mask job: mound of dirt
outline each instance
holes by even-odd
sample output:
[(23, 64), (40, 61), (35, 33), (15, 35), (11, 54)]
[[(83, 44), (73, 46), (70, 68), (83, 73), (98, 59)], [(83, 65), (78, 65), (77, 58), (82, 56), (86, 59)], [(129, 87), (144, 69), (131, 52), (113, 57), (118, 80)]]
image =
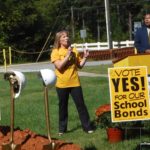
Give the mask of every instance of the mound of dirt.
[[(46, 146), (50, 144), (50, 143), (47, 137), (39, 135), (33, 132), (29, 129), (21, 130), (19, 128), (14, 130), (14, 138), (13, 140), (15, 145), (19, 145), (20, 147), (20, 149), (18, 150), (47, 150), (50, 148)], [(63, 141), (54, 139), (52, 139), (52, 143), (56, 144), (55, 145), (55, 150), (81, 150), (81, 149), (78, 145), (71, 143), (67, 143)], [(9, 144), (10, 138), (10, 128), (6, 126), (0, 126), (0, 150), (2, 150), (2, 145), (7, 145)], [(4, 146), (3, 146), (3, 150), (5, 149)]]

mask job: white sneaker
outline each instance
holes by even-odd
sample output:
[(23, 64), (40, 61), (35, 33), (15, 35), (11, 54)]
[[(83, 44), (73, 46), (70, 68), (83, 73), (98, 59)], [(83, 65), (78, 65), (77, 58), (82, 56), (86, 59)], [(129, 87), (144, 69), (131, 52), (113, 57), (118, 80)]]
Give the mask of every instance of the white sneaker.
[(86, 132), (90, 134), (94, 132), (93, 130), (89, 130), (89, 131)]
[(61, 132), (57, 134), (59, 135), (60, 136), (61, 136), (65, 133)]

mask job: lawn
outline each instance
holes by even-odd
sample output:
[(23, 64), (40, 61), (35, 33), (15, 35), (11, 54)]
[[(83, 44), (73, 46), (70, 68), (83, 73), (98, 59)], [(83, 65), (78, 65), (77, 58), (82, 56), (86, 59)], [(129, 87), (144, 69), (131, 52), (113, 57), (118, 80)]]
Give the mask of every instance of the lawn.
[[(61, 137), (58, 136), (58, 101), (56, 93), (54, 86), (53, 88), (49, 89), (49, 108), (50, 114), (51, 134), (52, 138), (64, 140), (67, 142), (72, 142), (81, 146), (85, 150), (126, 150), (126, 149), (130, 150), (134, 150), (139, 143), (145, 141), (149, 142), (150, 138), (147, 136), (138, 136), (131, 139), (126, 139), (122, 142), (114, 144), (110, 144), (107, 140), (106, 131), (98, 127), (93, 134), (88, 134), (83, 132), (77, 112), (74, 104), (71, 98), (69, 100), (69, 119), (68, 126), (69, 132)], [(19, 127), (20, 129), (24, 129), (29, 128), (33, 131), (42, 135), (47, 135), (45, 120), (44, 101), (44, 89), (42, 83), (38, 78), (37, 73), (25, 73), (27, 83), (25, 88), (22, 92), (19, 98), (15, 100), (15, 127)], [(91, 121), (95, 121), (95, 111), (100, 105), (110, 103), (108, 79), (104, 77), (80, 77), (83, 90), (84, 94), (85, 102), (87, 106), (89, 113), (90, 113)], [(0, 100), (1, 118), (0, 125), (10, 125), (10, 89), (9, 82), (3, 79), (3, 75), (1, 72), (0, 77)], [(81, 71), (86, 71), (91, 72), (107, 74), (107, 68), (112, 66), (106, 65), (101, 65), (103, 66), (86, 67)]]

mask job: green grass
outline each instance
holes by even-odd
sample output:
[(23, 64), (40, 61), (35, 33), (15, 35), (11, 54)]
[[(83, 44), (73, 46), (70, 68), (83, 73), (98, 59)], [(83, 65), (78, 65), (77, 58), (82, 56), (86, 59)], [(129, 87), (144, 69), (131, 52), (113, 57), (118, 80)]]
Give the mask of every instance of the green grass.
[[(56, 93), (54, 86), (53, 88), (49, 89), (49, 108), (50, 114), (51, 134), (52, 138), (60, 139), (68, 142), (72, 142), (81, 146), (85, 150), (126, 150), (126, 149), (130, 150), (134, 150), (138, 144), (142, 141), (149, 141), (150, 139), (148, 136), (136, 137), (133, 139), (127, 140), (123, 140), (125, 141), (119, 143), (113, 144), (108, 143), (105, 129), (101, 129), (97, 127), (97, 128), (93, 134), (87, 134), (83, 132), (81, 126), (79, 118), (74, 104), (71, 98), (69, 100), (69, 116), (68, 127), (71, 131), (67, 133), (61, 137), (58, 136), (58, 101)], [(47, 135), (45, 120), (44, 101), (44, 89), (42, 83), (38, 78), (36, 73), (26, 73), (27, 84), (25, 88), (22, 92), (19, 98), (15, 100), (15, 127), (19, 127), (20, 129), (24, 129), (29, 128), (33, 131), (39, 134), (43, 135)], [(84, 95), (86, 105), (90, 114), (91, 120), (92, 122), (95, 118), (95, 111), (97, 107), (103, 104), (109, 103), (110, 99), (108, 87), (108, 79), (103, 77), (80, 77)], [(10, 89), (9, 82), (3, 79), (3, 74), (0, 74), (0, 106), (2, 117), (1, 122), (0, 120), (0, 125), (10, 125)], [(102, 69), (104, 74), (108, 73), (107, 72), (107, 66), (98, 66), (94, 67), (86, 67), (83, 71), (93, 72), (97, 72)]]
[(103, 74), (107, 74), (108, 70), (108, 68), (112, 68), (113, 66), (113, 64), (107, 64), (105, 65), (91, 66), (85, 66), (84, 69), (83, 67), (81, 71), (89, 72), (94, 73)]

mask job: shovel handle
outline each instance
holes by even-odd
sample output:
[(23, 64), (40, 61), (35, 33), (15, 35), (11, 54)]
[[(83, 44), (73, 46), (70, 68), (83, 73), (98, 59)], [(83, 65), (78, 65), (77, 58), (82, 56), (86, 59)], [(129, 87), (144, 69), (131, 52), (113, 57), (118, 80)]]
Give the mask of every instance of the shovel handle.
[(52, 142), (50, 134), (50, 122), (49, 115), (49, 111), (48, 107), (49, 109), (48, 98), (48, 89), (46, 85), (44, 88), (44, 92), (45, 106), (45, 110), (46, 122), (47, 130), (48, 138), (51, 144), (51, 142)]
[(11, 111), (10, 114), (11, 112), (10, 117), (10, 142), (13, 143), (14, 135), (14, 91), (13, 87), (14, 89), (13, 84), (10, 83), (10, 87), (11, 99), (10, 101), (12, 102), (10, 102), (11, 104), (10, 108), (11, 106)]

